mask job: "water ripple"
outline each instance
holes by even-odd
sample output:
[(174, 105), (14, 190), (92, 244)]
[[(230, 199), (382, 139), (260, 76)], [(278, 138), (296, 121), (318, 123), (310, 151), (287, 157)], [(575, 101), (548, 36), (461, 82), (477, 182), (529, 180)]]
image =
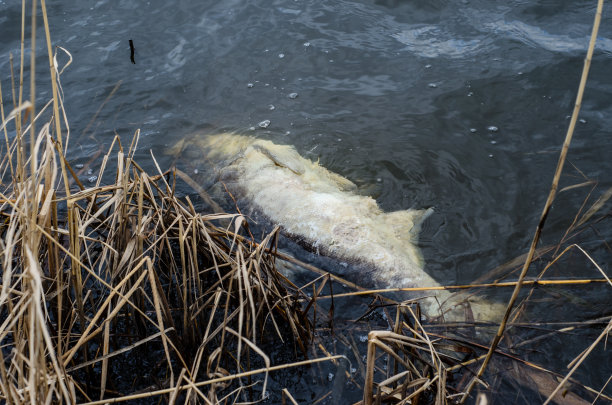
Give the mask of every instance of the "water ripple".
[(473, 56), (475, 54), (489, 51), (493, 45), (491, 40), (487, 38), (462, 38), (458, 35), (444, 30), (437, 26), (429, 25), (420, 25), (412, 27), (391, 35), (393, 38), (406, 45), (406, 49), (411, 52), (422, 57), (433, 58), (444, 56), (452, 58), (464, 58)]
[(309, 79), (304, 80), (305, 84), (315, 87), (323, 88), (330, 91), (346, 91), (365, 96), (381, 96), (398, 90), (398, 84), (388, 75), (363, 75), (356, 78), (313, 77)]
[[(499, 20), (494, 22), (486, 23), (482, 26), (495, 34), (517, 40), (529, 46), (542, 48), (552, 52), (572, 53), (573, 52), (582, 52), (586, 51), (589, 41), (589, 36), (577, 37), (573, 37), (563, 34), (554, 34), (547, 31), (545, 29), (516, 20), (507, 21), (505, 20)], [(607, 53), (612, 53), (612, 40), (600, 37), (597, 40), (596, 48)]]

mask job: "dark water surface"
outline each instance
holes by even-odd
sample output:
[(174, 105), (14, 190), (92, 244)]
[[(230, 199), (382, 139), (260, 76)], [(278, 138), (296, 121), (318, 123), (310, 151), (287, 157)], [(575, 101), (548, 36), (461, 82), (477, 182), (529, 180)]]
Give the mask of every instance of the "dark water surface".
[[(69, 50), (74, 60), (62, 77), (66, 108), (71, 126), (72, 161), (86, 163), (95, 152), (108, 146), (116, 131), (126, 143), (138, 127), (142, 132), (138, 161), (153, 171), (149, 149), (165, 169), (174, 161), (165, 151), (184, 137), (199, 131), (236, 131), (295, 146), (301, 154), (354, 181), (365, 194), (372, 195), (386, 211), (434, 206), (435, 214), (426, 222), (421, 241), (429, 272), (443, 284), (468, 283), (501, 264), (526, 252), (545, 200), (573, 105), (595, 9), (595, 1), (507, 1), (455, 0), (402, 1), (398, 0), (360, 1), (227, 0), (223, 1), (63, 1), (49, 1), (48, 8), (53, 42)], [(561, 187), (590, 180), (598, 181), (591, 202), (612, 186), (612, 18), (605, 9), (589, 81)], [(578, 321), (609, 314), (610, 289), (579, 287), (540, 292), (537, 296), (550, 302), (534, 315), (537, 320)], [(19, 56), (20, 1), (0, 1), (0, 75), (5, 100), (9, 98), (9, 52)], [(597, 327), (562, 339), (557, 337), (534, 350), (534, 359), (560, 371), (602, 331)], [(590, 189), (590, 185), (561, 193), (547, 222), (542, 245), (558, 243)], [(605, 221), (588, 228), (577, 239), (605, 271), (610, 268), (612, 231)], [(600, 389), (612, 372), (610, 353), (601, 349), (576, 374), (584, 384)], [(551, 278), (601, 277), (581, 255), (576, 254), (548, 273)], [(85, 133), (88, 123), (119, 81), (121, 85)], [(184, 170), (204, 172), (199, 162), (177, 162)], [(38, 67), (47, 67), (46, 50), (40, 47)], [(49, 87), (39, 84), (40, 100), (50, 97)], [(136, 65), (130, 62), (129, 38), (134, 41)], [(596, 217), (611, 212), (607, 203)], [(257, 125), (266, 119), (271, 122), (265, 130)], [(568, 300), (574, 303), (563, 317)]]

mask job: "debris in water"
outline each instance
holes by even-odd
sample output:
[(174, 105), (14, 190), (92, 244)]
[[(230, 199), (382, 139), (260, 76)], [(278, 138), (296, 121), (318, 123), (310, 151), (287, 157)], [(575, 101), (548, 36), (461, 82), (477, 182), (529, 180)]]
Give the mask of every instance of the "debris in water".
[(247, 83), (247, 87), (249, 88), (253, 88), (254, 86), (254, 84), (252, 83)]
[(329, 373), (328, 376), (328, 381), (332, 381), (334, 376), (334, 375), (333, 373)]
[(75, 168), (80, 169), (81, 169), (85, 166), (81, 163), (78, 164), (77, 165), (76, 163)]
[(298, 93), (294, 92), (292, 93), (291, 93), (287, 96), (291, 99), (294, 99), (298, 97)]
[(437, 88), (437, 84), (435, 83), (430, 83), (429, 82), (428, 87), (433, 88)]
[(497, 132), (499, 130), (498, 127), (494, 126), (491, 126), (487, 127), (487, 130), (491, 132)]
[(268, 106), (269, 110), (275, 110), (275, 106), (271, 104), (269, 105)]
[(131, 51), (130, 57), (130, 61), (131, 59), (132, 64), (135, 64), (135, 48), (132, 39), (129, 39), (130, 53)]
[(476, 133), (477, 131), (477, 129), (475, 128), (470, 128), (470, 132), (472, 133)]
[(270, 124), (270, 120), (264, 120), (262, 121), (257, 125), (261, 128), (267, 128)]
[(279, 52), (278, 57), (282, 59), (283, 57), (284, 59), (285, 55), (284, 53), (280, 53)]
[(98, 176), (94, 175), (92, 177), (91, 175), (88, 179), (89, 182), (92, 183), (96, 182), (96, 181), (98, 178)]

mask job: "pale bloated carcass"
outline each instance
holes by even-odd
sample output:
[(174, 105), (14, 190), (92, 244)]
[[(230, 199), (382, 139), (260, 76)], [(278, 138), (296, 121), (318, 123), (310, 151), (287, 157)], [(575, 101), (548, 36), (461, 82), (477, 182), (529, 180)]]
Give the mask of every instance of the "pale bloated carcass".
[[(422, 222), (432, 213), (432, 209), (421, 210), (411, 209), (387, 213), (383, 212), (373, 198), (356, 194), (356, 186), (349, 180), (299, 155), (293, 146), (275, 144), (271, 141), (229, 133), (197, 137), (176, 147), (180, 149), (197, 147), (208, 161), (216, 166), (220, 180), (237, 196), (244, 200), (273, 223), (281, 226), (286, 233), (308, 244), (318, 251), (348, 264), (346, 274), (351, 281), (365, 286), (386, 288), (407, 287), (435, 287), (441, 285), (423, 270), (423, 259), (417, 243)], [(427, 300), (423, 302), (425, 312), (433, 316), (439, 313), (438, 303), (446, 300), (452, 295), (447, 291), (441, 290), (420, 295), (435, 295), (439, 300)]]

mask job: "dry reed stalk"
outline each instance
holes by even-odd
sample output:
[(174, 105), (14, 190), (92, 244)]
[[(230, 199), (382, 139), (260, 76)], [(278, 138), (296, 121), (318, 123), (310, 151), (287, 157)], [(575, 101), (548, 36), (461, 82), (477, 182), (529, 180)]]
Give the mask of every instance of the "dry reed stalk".
[(519, 276), (518, 283), (515, 288), (509, 302), (505, 313), (498, 330), (490, 346), (488, 353), (483, 362), (477, 374), (469, 383), (461, 400), (461, 404), (466, 401), (475, 385), (484, 373), (491, 358), (504, 333), (505, 328), (512, 309), (518, 297), (523, 281), (530, 266), (543, 228), (550, 209), (555, 198), (560, 178), (564, 165), (566, 156), (571, 142), (581, 106), (583, 96), (600, 23), (603, 6), (603, 0), (598, 0), (592, 31), (587, 53), (584, 64), (574, 108), (555, 172), (549, 194), (538, 223), (526, 260)]
[(582, 363), (586, 358), (603, 338), (608, 336), (609, 333), (612, 332), (612, 321), (611, 319), (607, 326), (598, 337), (595, 341), (590, 344), (589, 347), (567, 366), (572, 368), (568, 373), (547, 398), (543, 405), (547, 405), (564, 386), (571, 376)]
[(285, 388), (282, 391), (282, 405), (286, 405), (287, 404), (287, 400), (291, 402), (289, 403), (293, 405), (298, 405), (297, 401), (294, 398), (289, 391)]
[[(455, 285), (444, 286), (426, 287), (391, 288), (383, 289), (374, 289), (336, 294), (332, 295), (322, 295), (317, 297), (318, 300), (326, 299), (372, 295), (397, 292), (414, 292), (429, 291), (452, 290), (460, 290), (482, 288), (509, 287), (517, 287), (518, 281), (500, 282), (477, 284)], [(604, 278), (598, 279), (578, 279), (556, 280), (524, 280), (522, 284), (525, 285), (551, 286), (556, 286), (561, 285), (565, 286), (574, 285), (581, 285), (607, 283), (612, 285), (612, 283), (606, 274), (602, 272)], [(595, 266), (600, 268), (585, 251), (585, 254)], [(571, 247), (577, 247), (577, 245), (571, 245), (564, 253)]]

